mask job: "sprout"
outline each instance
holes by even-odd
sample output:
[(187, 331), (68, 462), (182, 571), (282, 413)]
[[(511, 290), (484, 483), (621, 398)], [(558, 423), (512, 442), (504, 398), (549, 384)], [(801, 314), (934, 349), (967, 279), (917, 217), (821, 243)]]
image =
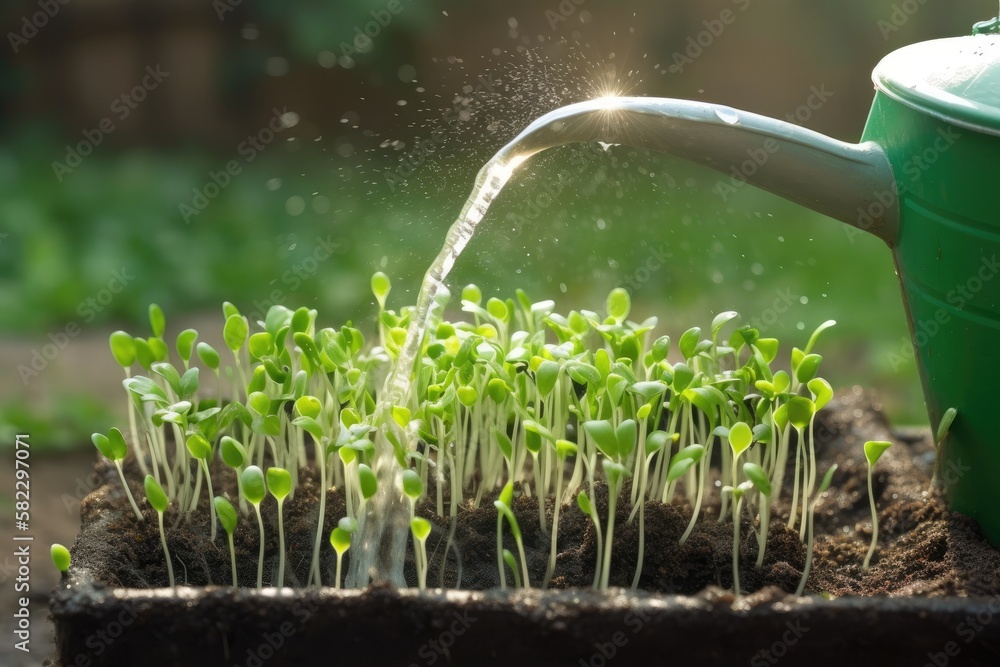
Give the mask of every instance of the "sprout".
[(268, 490), (277, 500), (279, 536), (279, 570), (277, 587), (283, 587), (284, 583), (285, 548), (284, 543), (283, 517), (282, 510), (284, 500), (291, 490), (292, 486), (292, 479), (290, 474), (287, 470), (276, 467), (272, 467), (267, 470), (266, 477)]
[(352, 532), (339, 525), (331, 531), (330, 538), (330, 542), (337, 555), (335, 579), (334, 587), (339, 590), (341, 583), (341, 571), (343, 554), (351, 547)]
[(515, 588), (521, 588), (521, 579), (514, 554), (509, 549), (503, 549), (502, 554), (503, 563), (505, 563), (512, 573), (515, 581)]
[(69, 550), (64, 546), (60, 544), (53, 544), (50, 549), (50, 555), (53, 562), (57, 569), (64, 575), (67, 573), (71, 563), (71, 556)]
[(428, 565), (426, 551), (426, 541), (431, 529), (431, 523), (426, 519), (422, 517), (415, 517), (410, 522), (411, 530), (416, 548), (415, 552), (416, 556), (418, 583), (419, 590), (423, 591), (426, 587), (426, 577)]
[(165, 510), (168, 508), (169, 501), (161, 486), (152, 475), (146, 475), (144, 482), (144, 486), (148, 501), (158, 514), (161, 541), (165, 556), (170, 587), (175, 587), (175, 582), (171, 559), (165, 535), (163, 518)]
[(547, 588), (554, 572), (557, 550), (558, 526), (561, 504), (563, 475), (566, 459), (577, 454), (578, 448), (576, 443), (561, 439), (556, 441), (554, 445), (557, 463), (557, 470), (555, 496), (556, 502), (554, 503), (549, 560), (541, 588)]
[(809, 506), (809, 511), (807, 519), (808, 525), (808, 532), (807, 555), (802, 577), (795, 595), (802, 595), (810, 572), (813, 554), (815, 510), (816, 505), (821, 497), (830, 486), (834, 474), (838, 468), (837, 464), (833, 464), (826, 473)]
[[(208, 495), (210, 499), (214, 497), (212, 486), (211, 478), (208, 461), (212, 453), (212, 449), (210, 444), (200, 433), (194, 433), (188, 437), (186, 444), (188, 450), (193, 458), (198, 460), (205, 475), (207, 481)], [(210, 502), (211, 541), (214, 542), (216, 537), (215, 506), (214, 502)], [(194, 499), (193, 507), (197, 505), (197, 493)]]
[(892, 446), (892, 442), (882, 441), (867, 441), (864, 446), (864, 452), (868, 467), (867, 483), (870, 501), (873, 527), (871, 544), (863, 564), (863, 570), (868, 571), (870, 567), (870, 562), (877, 546), (878, 538), (878, 520), (874, 495), (873, 490), (873, 471), (876, 464), (884, 452)]
[(931, 489), (938, 485), (938, 475), (941, 458), (941, 447), (957, 415), (957, 408), (951, 407), (945, 411), (935, 432), (934, 445), (935, 443), (935, 458), (930, 486)]
[(264, 539), (264, 526), (260, 510), (260, 504), (266, 496), (266, 489), (264, 475), (259, 466), (250, 465), (241, 473), (243, 492), (247, 501), (253, 505), (258, 520), (259, 530), (259, 551), (257, 581), (257, 589), (262, 588), (263, 561), (265, 544)]
[(228, 544), (231, 557), (231, 568), (234, 590), (238, 587), (235, 553), (233, 541), (233, 536), (237, 523), (237, 514), (231, 503), (221, 496), (217, 496), (212, 500), (216, 515), (228, 536)]
[(125, 478), (122, 466), (122, 461), (127, 455), (127, 445), (119, 429), (113, 427), (109, 432), (108, 436), (98, 433), (92, 434), (92, 441), (101, 453), (114, 463), (129, 501), (138, 520), (142, 521), (143, 517), (133, 497), (129, 486)]
[[(506, 519), (517, 546), (521, 561), (525, 586), (530, 588), (530, 584), (521, 532), (517, 520), (510, 508), (513, 495), (513, 483), (509, 481), (502, 491), (498, 500), (494, 501), (494, 505), (498, 510), (498, 557), (502, 557), (502, 520)], [(501, 589), (505, 588), (505, 580), (502, 563), (500, 567), (501, 579)]]

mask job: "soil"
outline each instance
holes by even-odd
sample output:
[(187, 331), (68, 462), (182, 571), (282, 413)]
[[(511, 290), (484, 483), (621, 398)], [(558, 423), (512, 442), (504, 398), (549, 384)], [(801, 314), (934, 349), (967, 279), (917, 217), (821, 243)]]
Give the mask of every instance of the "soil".
[[(857, 389), (841, 393), (819, 415), (815, 429), (820, 474), (835, 462), (839, 467), (827, 498), (817, 507), (815, 555), (807, 591), (834, 598), (844, 596), (1000, 596), (1000, 551), (985, 543), (974, 521), (948, 510), (940, 495), (928, 490), (934, 451), (928, 433), (892, 434), (874, 397)], [(72, 550), (74, 566), (87, 570), (98, 583), (111, 587), (154, 588), (168, 585), (156, 514), (145, 501), (139, 501), (146, 520), (138, 522), (128, 505), (115, 469), (105, 461), (96, 470), (108, 483), (83, 501), (81, 512), (83, 527)], [(717, 521), (719, 504), (708, 504), (685, 545), (677, 544), (690, 519), (690, 508), (679, 499), (672, 506), (650, 501), (645, 508), (645, 556), (639, 588), (648, 592), (691, 595), (712, 586), (732, 588), (732, 525)], [(428, 586), (484, 590), (499, 586), (496, 545), (497, 513), (491, 502), (483, 502), (479, 509), (463, 508), (454, 527), (454, 549), (446, 549), (451, 521), (434, 515), (431, 503), (417, 509), (435, 525), (427, 544), (430, 564)], [(172, 506), (166, 514), (167, 537), (178, 582), (198, 586), (231, 583), (230, 560), (224, 532), (210, 542), (206, 493), (198, 510), (180, 519)], [(743, 593), (751, 593), (769, 586), (792, 593), (800, 582), (806, 548), (786, 525), (788, 507), (779, 507), (773, 517), (764, 566), (756, 570), (757, 544), (744, 511), (740, 560)], [(574, 504), (562, 506), (559, 522), (559, 552), (551, 588), (584, 588), (592, 585), (597, 547), (593, 525)], [(286, 585), (302, 586), (312, 559), (318, 505), (316, 475), (305, 469), (294, 498), (285, 502)], [(521, 526), (531, 582), (537, 586), (543, 578), (549, 553), (549, 534), (539, 530), (537, 500), (522, 494), (512, 508)], [(638, 520), (628, 526), (629, 503), (618, 504), (610, 585), (630, 587), (638, 555)], [(880, 545), (868, 573), (861, 568), (872, 535), (863, 444), (868, 439), (888, 439), (897, 443), (880, 459), (873, 482), (880, 519)], [(234, 536), (240, 585), (251, 586), (257, 581), (258, 528), (251, 516), (242, 517)], [(345, 511), (339, 492), (329, 491), (320, 553), (324, 584), (332, 584), (336, 557), (326, 538)], [(264, 585), (270, 585), (277, 574), (278, 535), (276, 505), (270, 496), (263, 504), (266, 546)], [(217, 488), (236, 488), (232, 471), (219, 464), (212, 474)], [(607, 489), (600, 487), (596, 499), (601, 517), (606, 517)], [(143, 498), (138, 470), (129, 471), (135, 497)], [(410, 553), (404, 571), (411, 585), (416, 579)], [(505, 546), (517, 554), (516, 546), (505, 529)]]

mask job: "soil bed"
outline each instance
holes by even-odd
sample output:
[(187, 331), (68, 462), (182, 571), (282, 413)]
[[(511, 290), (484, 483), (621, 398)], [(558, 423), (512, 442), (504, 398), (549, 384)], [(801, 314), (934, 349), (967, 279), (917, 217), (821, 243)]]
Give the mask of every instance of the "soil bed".
[[(739, 600), (720, 589), (731, 588), (732, 525), (717, 522), (718, 506), (708, 505), (687, 543), (677, 545), (691, 515), (686, 504), (646, 503), (645, 558), (639, 593), (583, 591), (593, 583), (596, 543), (593, 526), (575, 506), (563, 506), (559, 524), (559, 554), (552, 586), (565, 592), (487, 590), (497, 586), (496, 512), (491, 503), (461, 512), (455, 527), (455, 550), (441, 566), (450, 524), (425, 503), (418, 512), (433, 521), (428, 584), (487, 592), (417, 593), (376, 588), (364, 592), (227, 590), (232, 577), (224, 534), (210, 543), (207, 504), (179, 523), (172, 508), (165, 517), (177, 583), (199, 588), (152, 590), (167, 586), (167, 574), (154, 512), (143, 502), (146, 521), (136, 522), (111, 464), (97, 464), (108, 483), (82, 502), (82, 529), (74, 546), (72, 576), (58, 588), (51, 601), (61, 664), (149, 664), (253, 664), (255, 654), (270, 665), (293, 664), (337, 652), (373, 664), (431, 664), (449, 656), (456, 664), (602, 664), (600, 647), (636, 658), (657, 647), (675, 658), (699, 656), (725, 664), (750, 661), (773, 646), (813, 665), (838, 664), (856, 650), (864, 650), (865, 664), (922, 664), (953, 641), (964, 662), (974, 657), (1000, 660), (1000, 552), (984, 542), (974, 521), (949, 511), (937, 494), (927, 492), (934, 452), (928, 435), (891, 434), (874, 398), (858, 390), (842, 393), (818, 415), (816, 433), (820, 472), (837, 462), (831, 493), (818, 507), (815, 557), (807, 591), (824, 597), (794, 599), (806, 555), (797, 533), (786, 529), (787, 505), (774, 515), (764, 567), (754, 569), (758, 545), (744, 517), (740, 581), (747, 596)], [(315, 537), (317, 484), (307, 470), (293, 500), (285, 503), (286, 585), (297, 586), (307, 577)], [(522, 530), (532, 583), (541, 582), (548, 556), (549, 535), (539, 530), (537, 500), (522, 495), (513, 506)], [(862, 444), (868, 439), (890, 439), (896, 443), (879, 462), (874, 483), (880, 518), (880, 545), (869, 573), (860, 569), (872, 534)], [(628, 526), (629, 503), (619, 503), (610, 585), (630, 586), (638, 553), (638, 521)], [(235, 534), (239, 581), (244, 587), (256, 581), (258, 538), (256, 521), (243, 518)], [(334, 554), (325, 538), (345, 511), (338, 492), (329, 491), (321, 551), (325, 584), (333, 581)], [(265, 587), (277, 571), (278, 535), (274, 500), (264, 501), (267, 559), (264, 566)], [(94, 641), (97, 632), (125, 614), (130, 626), (113, 642)], [(236, 487), (231, 474), (220, 466), (212, 476)], [(791, 643), (786, 635), (791, 627), (809, 628)], [(606, 489), (598, 492), (599, 513), (606, 517)], [(407, 561), (406, 580), (416, 582), (412, 563)], [(979, 625), (963, 627), (970, 615)]]

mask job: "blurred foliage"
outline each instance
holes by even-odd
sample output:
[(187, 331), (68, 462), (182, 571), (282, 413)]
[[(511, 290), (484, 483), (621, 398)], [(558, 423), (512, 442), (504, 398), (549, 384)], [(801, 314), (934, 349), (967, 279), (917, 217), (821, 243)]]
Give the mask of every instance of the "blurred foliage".
[(31, 450), (37, 454), (79, 448), (86, 445), (90, 433), (107, 430), (110, 424), (115, 423), (114, 415), (103, 402), (91, 396), (79, 394), (70, 394), (63, 396), (52, 397), (48, 407), (40, 407), (19, 399), (0, 405), (0, 449), (13, 448), (16, 434), (27, 434), (31, 436)]

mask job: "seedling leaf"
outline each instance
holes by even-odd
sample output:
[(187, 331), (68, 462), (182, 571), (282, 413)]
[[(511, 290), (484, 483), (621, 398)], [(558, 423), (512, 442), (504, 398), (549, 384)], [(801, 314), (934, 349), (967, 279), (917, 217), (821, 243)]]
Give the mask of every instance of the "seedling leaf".
[(152, 475), (146, 475), (144, 482), (145, 493), (150, 504), (158, 513), (163, 513), (167, 508), (169, 501), (161, 486)]
[(238, 519), (236, 511), (230, 502), (221, 496), (216, 496), (213, 500), (217, 516), (224, 530), (231, 536), (235, 530)]
[(891, 447), (893, 443), (886, 441), (867, 441), (864, 446), (864, 450), (865, 456), (868, 462), (869, 466), (874, 467), (877, 462), (887, 449)]
[(264, 499), (266, 495), (266, 490), (264, 474), (260, 468), (254, 465), (250, 465), (241, 473), (241, 479), (243, 487), (244, 495), (249, 502), (255, 505), (259, 505)]
[(746, 462), (743, 467), (744, 473), (763, 496), (771, 496), (771, 485), (770, 480), (765, 470), (758, 464), (751, 462)]
[(53, 562), (56, 567), (60, 572), (65, 573), (68, 571), (71, 561), (71, 556), (69, 550), (64, 546), (60, 544), (53, 544), (50, 549), (50, 555)]

